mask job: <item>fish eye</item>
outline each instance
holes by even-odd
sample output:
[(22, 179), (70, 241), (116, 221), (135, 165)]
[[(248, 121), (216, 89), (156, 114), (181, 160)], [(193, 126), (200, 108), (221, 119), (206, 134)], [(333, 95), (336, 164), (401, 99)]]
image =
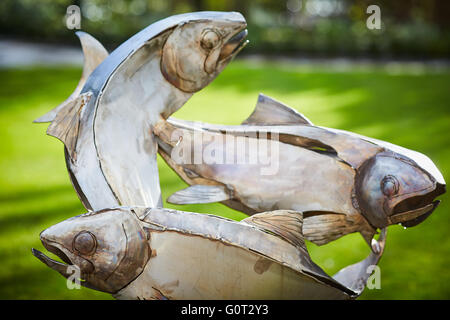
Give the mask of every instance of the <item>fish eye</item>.
[(382, 179), (381, 184), (381, 189), (384, 195), (388, 196), (392, 196), (398, 193), (399, 189), (399, 185), (398, 181), (395, 176), (389, 175), (387, 175)]
[(73, 246), (74, 250), (75, 250), (81, 254), (86, 255), (93, 253), (96, 249), (97, 243), (95, 236), (91, 233), (87, 231), (82, 231), (76, 235), (73, 241)]
[(218, 33), (216, 31), (209, 29), (207, 29), (204, 33), (202, 38), (201, 41), (201, 46), (206, 50), (210, 50), (217, 46), (220, 41), (220, 37)]

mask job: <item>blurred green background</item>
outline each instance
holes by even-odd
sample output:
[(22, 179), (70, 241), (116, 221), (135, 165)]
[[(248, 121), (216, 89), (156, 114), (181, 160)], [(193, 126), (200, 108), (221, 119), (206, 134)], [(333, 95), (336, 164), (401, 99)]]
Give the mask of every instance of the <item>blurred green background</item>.
[[(250, 45), (242, 52), (265, 54), (263, 59), (246, 58), (234, 60), (212, 84), (195, 95), (175, 116), (179, 118), (225, 124), (238, 124), (252, 112), (258, 93), (262, 92), (297, 109), (318, 125), (343, 129), (391, 142), (426, 154), (438, 165), (446, 180), (450, 180), (450, 70), (448, 62), (448, 23), (443, 20), (444, 1), (378, 1), (382, 11), (383, 29), (374, 33), (365, 27), (367, 1), (327, 1), (340, 8), (330, 14), (313, 0), (297, 1), (240, 1), (113, 1), (122, 4), (115, 10), (104, 1), (78, 1), (83, 13), (82, 29), (95, 35), (111, 49), (141, 28), (167, 15), (201, 9), (242, 11), (248, 20)], [(39, 239), (40, 230), (85, 211), (72, 188), (64, 163), (63, 145), (57, 140), (45, 135), (46, 126), (30, 122), (66, 99), (76, 86), (81, 74), (80, 67), (58, 65), (52, 66), (2, 67), (0, 73), (0, 299), (111, 299), (109, 295), (86, 289), (68, 291), (63, 277), (46, 267), (30, 254), (31, 246), (44, 251)], [(385, 253), (381, 261), (381, 290), (366, 290), (360, 299), (449, 299), (450, 240), (448, 236), (450, 200), (446, 193), (439, 208), (420, 226), (405, 230), (398, 226), (390, 226)], [(0, 3), (0, 29), (3, 37), (34, 41), (77, 42), (72, 31), (65, 28), (63, 18), (69, 1), (4, 1)], [(358, 262), (370, 252), (359, 234), (351, 234), (323, 247), (307, 243), (314, 261), (331, 274), (348, 264)], [(241, 220), (245, 216), (220, 204), (177, 206), (164, 203), (168, 207), (189, 211), (206, 212)], [(184, 183), (159, 159), (163, 198), (184, 187)], [(343, 62), (293, 59), (279, 59), (291, 54), (313, 57), (317, 56), (372, 57), (384, 58), (381, 62), (362, 63), (347, 59)], [(415, 58), (415, 63), (391, 62), (390, 58)], [(442, 59), (439, 64), (426, 62), (437, 57)]]
[[(422, 58), (426, 57), (443, 58), (448, 57), (450, 44), (449, 18), (450, 2), (443, 0), (258, 0), (83, 0), (76, 1), (65, 0), (1, 0), (0, 5), (0, 34), (40, 41), (65, 42), (77, 45), (77, 41), (65, 27), (64, 17), (68, 5), (75, 4), (81, 7), (82, 15), (81, 27), (99, 39), (111, 49), (153, 21), (159, 20), (172, 14), (204, 10), (239, 11), (246, 17), (252, 44), (242, 54), (254, 53), (320, 56), (354, 56)], [(370, 30), (366, 27), (367, 7), (374, 4), (381, 7), (382, 26), (381, 30)]]

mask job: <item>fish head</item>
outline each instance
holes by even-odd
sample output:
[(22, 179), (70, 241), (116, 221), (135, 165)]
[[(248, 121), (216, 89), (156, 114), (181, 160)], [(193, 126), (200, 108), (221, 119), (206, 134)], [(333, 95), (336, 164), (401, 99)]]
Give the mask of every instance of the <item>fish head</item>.
[(215, 12), (205, 13), (197, 19), (190, 20), (184, 23), (177, 25), (166, 41), (162, 49), (161, 70), (166, 80), (179, 89), (185, 92), (191, 93), (199, 91), (213, 81), (216, 77), (226, 66), (237, 53), (249, 42), (245, 40), (247, 34), (245, 18), (239, 13), (235, 12)]
[[(422, 167), (415, 161), (401, 154), (391, 151), (383, 151), (367, 160), (358, 168), (355, 180), (355, 195), (358, 206), (364, 216), (374, 228), (383, 228), (392, 224), (400, 224), (405, 227), (412, 227), (424, 221), (439, 205), (440, 201), (434, 199), (445, 192), (445, 181), (431, 160), (427, 162), (427, 168)], [(437, 176), (431, 173), (438, 172)]]
[(91, 212), (71, 218), (50, 227), (40, 234), (40, 238), (45, 248), (50, 252), (58, 256), (64, 263), (53, 260), (37, 250), (33, 249), (32, 253), (45, 264), (68, 278), (72, 276), (77, 268), (79, 272), (80, 284), (89, 288), (110, 293), (115, 293), (133, 281), (142, 271), (149, 259), (149, 246), (145, 232), (140, 225), (136, 215), (130, 210), (119, 208), (117, 209), (107, 209), (95, 212)]

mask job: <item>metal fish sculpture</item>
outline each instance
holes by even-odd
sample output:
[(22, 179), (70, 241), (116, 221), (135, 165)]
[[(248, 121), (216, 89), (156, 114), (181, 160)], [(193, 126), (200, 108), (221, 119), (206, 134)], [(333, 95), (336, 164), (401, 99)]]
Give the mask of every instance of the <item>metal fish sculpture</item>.
[(74, 93), (60, 105), (34, 122), (52, 122), (46, 132), (64, 142), (66, 163), (73, 185), (85, 207), (92, 211), (114, 206), (131, 205), (155, 207), (162, 205), (156, 159), (156, 145), (151, 128), (160, 118), (165, 119), (178, 109), (195, 93), (210, 83), (245, 45), (247, 32), (245, 18), (238, 12), (197, 12), (173, 16), (159, 21), (142, 30), (121, 45), (109, 55), (100, 43), (85, 33), (78, 33), (85, 53), (85, 64), (82, 77)]
[(373, 251), (365, 260), (340, 270), (333, 279), (311, 260), (305, 246), (302, 231), (302, 213), (282, 210), (258, 214), (239, 222), (216, 216), (158, 208), (120, 207), (83, 214), (61, 222), (43, 231), (40, 237), (45, 248), (62, 259), (64, 263), (52, 259), (35, 249), (31, 252), (45, 264), (68, 279), (76, 266), (79, 270), (81, 285), (93, 289), (110, 293), (117, 299), (352, 299), (361, 294), (369, 275), (366, 271), (368, 266), (376, 264), (384, 250), (385, 240), (385, 229), (377, 242), (373, 242)]
[[(431, 160), (423, 154), (382, 141), (344, 131), (316, 126), (304, 116), (293, 109), (264, 95), (260, 95), (255, 110), (241, 126), (230, 126), (199, 123), (173, 119), (159, 122), (155, 127), (160, 153), (168, 164), (190, 187), (179, 191), (169, 197), (167, 201), (176, 204), (220, 202), (230, 207), (249, 214), (279, 209), (301, 211), (305, 219), (303, 231), (306, 238), (316, 244), (322, 245), (349, 233), (360, 232), (369, 245), (377, 229), (393, 224), (401, 224), (406, 227), (411, 227), (421, 222), (432, 213), (439, 203), (435, 198), (445, 192), (445, 182), (441, 174)], [(265, 152), (267, 148), (275, 157), (276, 171), (268, 174), (262, 173), (269, 165), (260, 160), (254, 163), (236, 161), (236, 155), (257, 156)], [(201, 161), (206, 154), (218, 154), (221, 161)], [(232, 139), (239, 140), (244, 148), (237, 151)], [(258, 147), (261, 142), (267, 143), (265, 148)], [(226, 159), (233, 160), (229, 164)]]

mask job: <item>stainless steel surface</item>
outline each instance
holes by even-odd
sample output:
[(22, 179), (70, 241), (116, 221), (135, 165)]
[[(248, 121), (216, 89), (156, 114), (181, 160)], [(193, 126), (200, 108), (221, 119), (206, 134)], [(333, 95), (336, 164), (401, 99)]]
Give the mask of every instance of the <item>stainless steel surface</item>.
[[(120, 205), (162, 206), (156, 157), (156, 143), (153, 138), (152, 125), (161, 118), (166, 118), (182, 106), (194, 93), (208, 84), (214, 79), (245, 44), (246, 22), (241, 14), (233, 12), (199, 12), (173, 16), (154, 23), (125, 42), (105, 58), (104, 48), (95, 40), (83, 33), (80, 37), (86, 55), (84, 72), (78, 87), (65, 103), (36, 121), (53, 121), (47, 132), (64, 142), (66, 150), (66, 162), (74, 187), (85, 207), (91, 210)], [(92, 70), (103, 59), (102, 63)]]
[[(424, 220), (439, 204), (434, 199), (445, 191), (445, 183), (439, 171), (427, 157), (419, 153), (383, 142), (343, 131), (315, 126), (305, 116), (275, 100), (262, 95), (253, 114), (241, 126), (225, 126), (194, 123), (167, 118), (184, 104), (194, 93), (208, 85), (246, 44), (245, 20), (239, 13), (200, 12), (174, 16), (154, 23), (128, 40), (109, 55), (99, 42), (85, 33), (78, 33), (86, 58), (81, 80), (72, 96), (35, 122), (51, 122), (46, 132), (64, 142), (67, 167), (74, 187), (89, 212), (54, 225), (41, 233), (41, 240), (46, 249), (65, 261), (60, 263), (33, 248), (32, 253), (46, 265), (67, 278), (71, 275), (69, 267), (79, 267), (83, 286), (110, 293), (120, 299), (353, 299), (360, 295), (368, 278), (367, 267), (377, 264), (384, 250), (387, 226), (394, 223), (412, 226)], [(194, 132), (212, 139), (226, 135), (241, 138), (252, 147), (263, 141), (278, 151), (278, 172), (266, 176), (260, 174), (265, 164), (237, 164), (177, 163), (170, 155), (175, 148), (192, 148)], [(371, 254), (361, 262), (347, 267), (331, 277), (312, 261), (305, 246), (305, 239), (323, 245), (350, 232), (360, 232), (371, 246)], [(220, 201), (229, 206), (252, 215), (240, 222), (209, 215), (158, 208), (162, 206), (156, 157), (158, 146), (160, 153), (173, 169), (191, 186), (172, 195), (169, 200), (175, 203), (204, 203)], [(201, 146), (226, 156), (233, 152), (230, 145), (205, 143)], [(373, 238), (378, 227), (382, 229), (378, 241)], [(260, 150), (249, 148), (248, 154), (259, 155)], [(182, 138), (172, 139), (175, 131), (182, 134)], [(190, 152), (195, 157), (197, 151), (194, 147)]]
[[(41, 240), (46, 248), (66, 263), (58, 263), (35, 249), (32, 253), (48, 266), (68, 278), (66, 268), (75, 265), (81, 269), (82, 285), (98, 290), (113, 293), (114, 297), (121, 299), (345, 299), (356, 298), (360, 292), (352, 290), (329, 276), (311, 260), (304, 246), (302, 231), (302, 213), (283, 210), (259, 214), (239, 222), (211, 215), (157, 208), (135, 208), (121, 207), (92, 212), (68, 219), (41, 232)], [(345, 284), (353, 284), (348, 278), (354, 275), (343, 269)], [(362, 267), (366, 267), (367, 261), (363, 261)]]
[[(305, 217), (304, 232), (307, 239), (319, 245), (327, 243), (351, 232), (360, 232), (369, 244), (377, 229), (400, 223), (407, 227), (418, 224), (431, 214), (439, 203), (435, 198), (445, 192), (445, 183), (440, 172), (429, 158), (420, 153), (381, 141), (344, 131), (315, 126), (303, 115), (287, 106), (261, 94), (255, 110), (243, 125), (234, 126), (216, 125), (172, 119), (161, 121), (154, 128), (158, 138), (160, 154), (185, 182), (194, 186), (180, 191), (169, 197), (168, 201), (176, 204), (191, 203), (205, 203), (217, 201), (248, 214), (279, 209), (302, 211)], [(267, 163), (232, 163), (182, 162), (172, 159), (172, 155), (178, 155), (181, 150), (188, 150), (192, 159), (201, 158), (204, 150), (221, 155), (226, 159), (235, 152), (233, 144), (221, 143), (231, 136), (243, 139), (248, 148), (244, 153), (258, 155), (260, 141), (266, 139), (270, 150), (277, 150), (277, 171), (269, 175), (260, 174)], [(200, 148), (195, 140), (196, 135), (202, 135)], [(218, 197), (217, 188), (223, 189)], [(216, 196), (208, 198), (211, 193)]]

